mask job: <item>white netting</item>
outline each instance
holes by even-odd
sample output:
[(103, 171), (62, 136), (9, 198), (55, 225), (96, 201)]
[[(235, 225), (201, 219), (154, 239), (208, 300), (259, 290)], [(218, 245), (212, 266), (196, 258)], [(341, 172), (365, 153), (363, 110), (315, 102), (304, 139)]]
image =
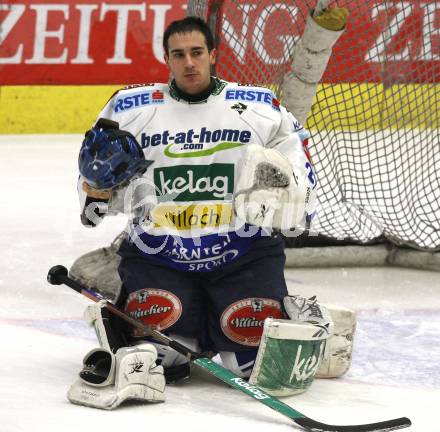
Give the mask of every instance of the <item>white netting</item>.
[[(312, 133), (310, 149), (320, 183), (318, 194), (321, 205), (313, 229), (328, 237), (366, 242), (382, 235), (395, 243), (431, 250), (440, 249), (440, 201), (438, 197), (440, 164), (440, 91), (437, 83), (440, 79), (440, 0), (381, 0), (338, 0), (330, 4), (349, 8), (350, 13), (346, 32), (337, 43), (318, 92), (307, 126)], [(207, 20), (216, 35), (218, 46), (217, 75), (227, 80), (271, 86), (282, 100), (280, 88), (283, 77), (290, 65), (290, 58), (295, 42), (301, 35), (310, 9), (315, 7), (316, 0), (274, 1), (263, 0), (249, 1), (230, 0), (220, 1), (189, 0), (188, 15), (198, 15)]]

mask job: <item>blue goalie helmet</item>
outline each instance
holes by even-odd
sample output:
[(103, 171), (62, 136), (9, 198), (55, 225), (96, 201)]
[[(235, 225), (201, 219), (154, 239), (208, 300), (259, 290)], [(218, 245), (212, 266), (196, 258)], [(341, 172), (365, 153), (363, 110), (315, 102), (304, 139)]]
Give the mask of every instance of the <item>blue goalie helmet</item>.
[(90, 130), (86, 134), (80, 150), (78, 162), (79, 166), (79, 171), (90, 186), (96, 189), (110, 189), (120, 185), (138, 173), (145, 171), (152, 162), (145, 159), (142, 149), (132, 134), (126, 131), (120, 130), (118, 123), (107, 119), (99, 119), (95, 126)]

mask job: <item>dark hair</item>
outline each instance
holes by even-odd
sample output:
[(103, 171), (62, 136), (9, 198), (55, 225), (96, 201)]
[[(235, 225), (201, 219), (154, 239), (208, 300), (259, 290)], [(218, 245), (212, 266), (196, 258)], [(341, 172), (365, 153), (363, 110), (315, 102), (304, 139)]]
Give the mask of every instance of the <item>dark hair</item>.
[(214, 47), (214, 38), (210, 28), (204, 20), (198, 17), (194, 16), (190, 16), (183, 19), (174, 21), (170, 23), (170, 24), (166, 29), (163, 36), (163, 47), (166, 54), (168, 55), (169, 52), (168, 41), (171, 35), (178, 33), (189, 33), (193, 31), (198, 31), (204, 35), (209, 53)]

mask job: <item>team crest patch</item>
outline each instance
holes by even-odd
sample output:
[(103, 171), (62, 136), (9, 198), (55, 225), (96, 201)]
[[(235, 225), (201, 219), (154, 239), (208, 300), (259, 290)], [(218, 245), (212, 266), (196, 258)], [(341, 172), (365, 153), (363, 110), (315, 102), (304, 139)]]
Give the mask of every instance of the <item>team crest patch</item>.
[(237, 111), (240, 115), (247, 109), (247, 105), (244, 104), (240, 102), (237, 103), (231, 106), (231, 109)]
[(222, 330), (227, 337), (233, 341), (243, 345), (252, 346), (258, 346), (263, 332), (264, 320), (269, 317), (279, 319), (283, 317), (280, 301), (264, 298), (248, 298), (236, 302), (230, 305), (223, 313), (220, 319), (220, 323)]
[[(178, 297), (169, 291), (151, 288), (146, 288), (130, 294), (127, 300), (125, 310), (131, 317), (135, 318), (159, 331), (163, 330), (173, 325), (180, 318), (182, 311), (182, 305)], [(137, 337), (142, 336), (142, 332), (136, 329), (133, 335)]]

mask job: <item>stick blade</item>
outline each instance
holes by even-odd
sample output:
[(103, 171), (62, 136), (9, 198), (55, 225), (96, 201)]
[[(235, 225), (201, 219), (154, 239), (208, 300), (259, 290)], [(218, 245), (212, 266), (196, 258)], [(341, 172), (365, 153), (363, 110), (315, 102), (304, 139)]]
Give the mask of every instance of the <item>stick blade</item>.
[(310, 432), (386, 432), (405, 428), (411, 426), (411, 420), (405, 417), (375, 423), (356, 425), (331, 425), (319, 422), (309, 418), (305, 417), (294, 420), (295, 422)]

